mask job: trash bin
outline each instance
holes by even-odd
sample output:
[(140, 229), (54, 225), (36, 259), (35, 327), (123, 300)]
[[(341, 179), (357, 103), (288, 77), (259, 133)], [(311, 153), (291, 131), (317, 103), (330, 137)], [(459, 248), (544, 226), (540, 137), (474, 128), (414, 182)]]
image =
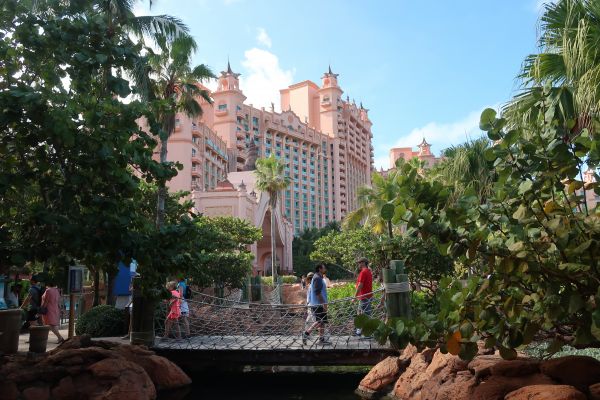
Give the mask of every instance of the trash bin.
[(0, 310), (0, 353), (11, 354), (18, 352), (19, 338), (21, 323), (22, 313), (20, 309)]
[(48, 337), (50, 326), (46, 325), (40, 326), (30, 326), (29, 331), (30, 331), (29, 346), (29, 352), (38, 353), (44, 353), (46, 352)]

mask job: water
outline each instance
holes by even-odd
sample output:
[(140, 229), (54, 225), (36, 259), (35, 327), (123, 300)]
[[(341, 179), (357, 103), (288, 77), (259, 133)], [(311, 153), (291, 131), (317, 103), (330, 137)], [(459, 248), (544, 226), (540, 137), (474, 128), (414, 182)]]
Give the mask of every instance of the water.
[(365, 368), (342, 368), (287, 367), (276, 367), (272, 369), (247, 370), (244, 372), (207, 372), (197, 373), (192, 376), (193, 382), (192, 386), (184, 392), (162, 394), (158, 400), (183, 400), (202, 399), (237, 400), (361, 400), (354, 392), (360, 380), (366, 375)]

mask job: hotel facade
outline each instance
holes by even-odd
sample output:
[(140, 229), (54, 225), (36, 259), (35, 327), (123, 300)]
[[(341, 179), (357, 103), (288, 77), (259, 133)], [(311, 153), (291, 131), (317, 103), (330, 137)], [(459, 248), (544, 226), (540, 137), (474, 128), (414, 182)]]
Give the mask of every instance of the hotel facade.
[(329, 70), (322, 76), (320, 85), (308, 80), (290, 86), (281, 90), (281, 111), (276, 111), (273, 102), (269, 109), (246, 104), (246, 97), (240, 87), (239, 74), (233, 72), (228, 62), (227, 68), (218, 78), (216, 90), (211, 93), (213, 104), (200, 100), (203, 111), (202, 117), (191, 118), (183, 114), (176, 115), (176, 130), (168, 141), (168, 161), (178, 161), (184, 168), (168, 183), (170, 191), (190, 191), (196, 210), (207, 216), (233, 216), (245, 219), (263, 230), (263, 238), (250, 247), (254, 255), (254, 274), (268, 275), (270, 271), (271, 249), (271, 226), (268, 193), (259, 193), (253, 171), (255, 159), (273, 155), (285, 164), (285, 174), (291, 178), (291, 185), (281, 193), (275, 216), (276, 261), (281, 273), (292, 273), (292, 243), (294, 235), (308, 228), (321, 227), (332, 221), (339, 221), (349, 212), (357, 208), (357, 191), (361, 186), (370, 185), (373, 162), (371, 123), (366, 108), (342, 97), (343, 92), (338, 83), (338, 75)]
[[(217, 89), (211, 93), (213, 104), (202, 102), (203, 114), (201, 118), (191, 119), (184, 115), (178, 115), (176, 133), (168, 140), (169, 160), (175, 160), (183, 164), (184, 168), (169, 184), (171, 190), (210, 191), (231, 172), (244, 171), (253, 150), (259, 158), (274, 155), (285, 164), (285, 172), (291, 179), (291, 186), (281, 194), (282, 215), (290, 221), (296, 234), (307, 228), (320, 227), (332, 221), (338, 221), (357, 207), (356, 196), (359, 187), (370, 184), (373, 162), (372, 131), (367, 109), (341, 97), (343, 92), (338, 83), (338, 75), (329, 70), (322, 76), (320, 85), (308, 80), (290, 86), (281, 90), (281, 112), (276, 112), (272, 103), (271, 109), (259, 108), (245, 103), (246, 98), (239, 84), (239, 74), (233, 72), (228, 63), (227, 69), (219, 75)], [(201, 141), (200, 146), (209, 151), (208, 155), (196, 149), (194, 140)], [(210, 142), (215, 146), (205, 145)]]

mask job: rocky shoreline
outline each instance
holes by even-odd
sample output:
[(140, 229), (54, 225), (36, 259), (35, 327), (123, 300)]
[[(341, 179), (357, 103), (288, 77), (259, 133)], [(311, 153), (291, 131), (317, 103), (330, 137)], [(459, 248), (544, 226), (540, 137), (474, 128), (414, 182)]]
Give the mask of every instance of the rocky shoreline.
[(472, 361), (468, 362), (450, 354), (443, 354), (437, 349), (426, 349), (419, 353), (414, 346), (409, 345), (398, 357), (389, 357), (375, 365), (360, 383), (356, 393), (362, 397), (368, 399), (419, 400), (600, 400), (600, 362), (594, 358), (582, 356), (570, 356), (547, 360), (540, 360), (522, 357), (510, 361), (504, 360), (497, 354), (487, 352), (481, 348), (480, 353)]
[(93, 340), (88, 336), (84, 335), (69, 340), (52, 351), (38, 355), (7, 355), (0, 358), (0, 400), (46, 400), (50, 399), (79, 400), (115, 400), (156, 399), (158, 391), (179, 389), (191, 385), (191, 380), (177, 365), (142, 346), (125, 345), (107, 341)]

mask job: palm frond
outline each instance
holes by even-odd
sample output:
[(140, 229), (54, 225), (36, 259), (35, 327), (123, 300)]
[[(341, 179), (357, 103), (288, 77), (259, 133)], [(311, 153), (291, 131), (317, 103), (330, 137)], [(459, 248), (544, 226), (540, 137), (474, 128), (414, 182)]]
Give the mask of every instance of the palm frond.
[(167, 15), (159, 15), (157, 16), (142, 16), (132, 17), (128, 23), (128, 27), (130, 31), (140, 37), (145, 35), (151, 38), (157, 43), (164, 37), (167, 41), (173, 41), (180, 38), (189, 37), (189, 29), (181, 19)]

